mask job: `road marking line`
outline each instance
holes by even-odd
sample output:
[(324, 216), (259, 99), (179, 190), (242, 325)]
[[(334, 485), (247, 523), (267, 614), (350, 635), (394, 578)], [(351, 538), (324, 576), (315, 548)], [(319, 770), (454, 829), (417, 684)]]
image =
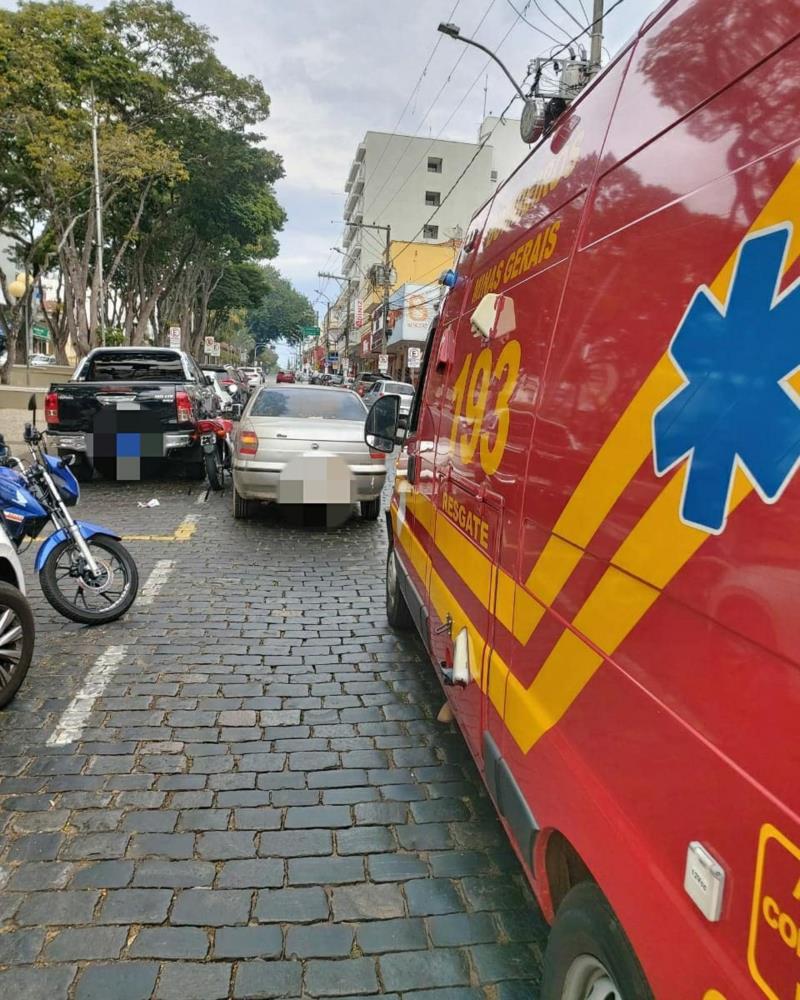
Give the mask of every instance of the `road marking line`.
[(87, 676), (81, 689), (61, 715), (55, 729), (47, 741), (47, 746), (61, 746), (78, 741), (97, 698), (102, 695), (116, 668), (123, 660), (127, 652), (127, 647), (122, 645), (110, 647), (99, 655)]
[(188, 513), (173, 534), (169, 535), (130, 535), (122, 536), (122, 541), (148, 541), (171, 542), (181, 542), (189, 540), (197, 530), (197, 515)]
[(152, 604), (155, 598), (161, 590), (168, 579), (175, 566), (175, 561), (166, 559), (157, 561), (146, 582), (142, 588), (136, 603), (139, 606), (148, 606)]

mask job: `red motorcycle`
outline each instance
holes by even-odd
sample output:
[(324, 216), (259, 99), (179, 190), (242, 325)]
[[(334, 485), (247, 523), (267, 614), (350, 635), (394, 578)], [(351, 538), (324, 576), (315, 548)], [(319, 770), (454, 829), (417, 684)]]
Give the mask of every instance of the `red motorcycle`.
[(197, 423), (197, 432), (203, 452), (207, 477), (211, 489), (218, 492), (224, 488), (224, 477), (225, 471), (230, 472), (232, 459), (231, 434), (233, 430), (233, 421), (224, 418), (200, 419)]

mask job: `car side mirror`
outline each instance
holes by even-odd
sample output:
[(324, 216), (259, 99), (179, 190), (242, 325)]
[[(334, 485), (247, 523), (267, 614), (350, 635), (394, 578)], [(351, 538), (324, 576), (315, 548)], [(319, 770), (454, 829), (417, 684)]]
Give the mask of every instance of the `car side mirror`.
[(214, 383), (213, 377), (206, 374), (205, 379), (205, 384), (208, 386), (212, 386)]
[(367, 445), (372, 449), (390, 454), (398, 442), (400, 395), (389, 394), (377, 399), (369, 411), (365, 422), (364, 439)]

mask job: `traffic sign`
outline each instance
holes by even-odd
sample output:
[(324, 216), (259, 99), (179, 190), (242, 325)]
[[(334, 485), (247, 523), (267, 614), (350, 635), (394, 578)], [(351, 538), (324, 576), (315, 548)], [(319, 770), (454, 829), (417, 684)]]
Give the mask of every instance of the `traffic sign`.
[(407, 357), (407, 367), (410, 369), (419, 369), (421, 365), (422, 352), (420, 348), (408, 348)]
[(179, 350), (181, 346), (181, 330), (180, 326), (169, 326), (169, 346), (173, 349)]
[(388, 354), (380, 354), (378, 360), (378, 370), (384, 374), (388, 373), (389, 363), (389, 358)]
[(206, 336), (204, 339), (204, 349), (206, 354), (213, 355), (215, 340), (214, 336)]

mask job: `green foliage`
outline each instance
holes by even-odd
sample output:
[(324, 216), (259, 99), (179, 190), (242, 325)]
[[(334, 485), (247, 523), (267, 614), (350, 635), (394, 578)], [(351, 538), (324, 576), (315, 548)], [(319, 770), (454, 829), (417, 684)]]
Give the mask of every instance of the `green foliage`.
[(282, 339), (290, 343), (299, 343), (303, 336), (298, 327), (315, 324), (316, 318), (312, 305), (307, 297), (296, 291), (290, 282), (286, 279), (271, 265), (266, 265), (263, 270), (270, 288), (259, 306), (249, 312), (247, 319), (248, 328), (258, 344), (274, 343)]
[[(234, 310), (257, 308), (266, 295), (267, 279), (256, 262), (278, 254), (277, 234), (286, 220), (272, 187), (283, 174), (281, 157), (263, 146), (256, 129), (269, 115), (270, 100), (259, 80), (235, 75), (215, 56), (213, 36), (167, 0), (113, 0), (101, 11), (67, 0), (29, 2), (0, 14), (0, 229), (15, 240), (18, 254), (35, 272), (60, 265), (66, 288), (65, 322), (81, 353), (97, 341), (98, 322), (91, 137), (92, 97), (97, 112), (105, 243), (104, 299), (122, 312), (107, 317), (107, 325), (119, 325), (127, 338), (142, 341), (157, 306), (162, 319), (181, 324), (196, 347), (208, 327), (224, 323)], [(0, 306), (0, 321), (13, 331)]]

